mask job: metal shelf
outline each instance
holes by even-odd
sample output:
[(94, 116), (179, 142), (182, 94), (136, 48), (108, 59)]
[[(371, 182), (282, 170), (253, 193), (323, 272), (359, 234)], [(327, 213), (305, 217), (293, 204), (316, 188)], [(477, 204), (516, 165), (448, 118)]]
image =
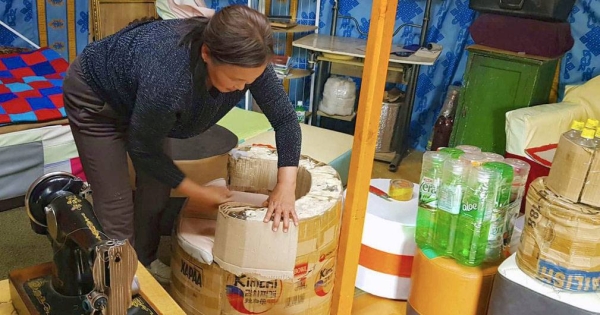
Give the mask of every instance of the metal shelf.
[(340, 120), (351, 122), (355, 117), (356, 116), (356, 112), (355, 112), (352, 114), (347, 116), (331, 115), (325, 113), (319, 110), (317, 112), (318, 117), (319, 116), (321, 116), (330, 118)]
[(290, 28), (282, 28), (272, 27), (273, 32), (278, 33), (297, 33), (310, 32), (316, 30), (318, 27), (314, 25), (303, 25), (299, 24), (295, 26)]

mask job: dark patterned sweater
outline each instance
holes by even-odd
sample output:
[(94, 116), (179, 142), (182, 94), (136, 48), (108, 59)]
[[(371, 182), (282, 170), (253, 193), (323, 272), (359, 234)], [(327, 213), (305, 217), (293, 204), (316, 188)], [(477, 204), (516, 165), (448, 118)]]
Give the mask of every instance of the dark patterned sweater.
[[(178, 45), (181, 38), (181, 20), (165, 20), (128, 27), (118, 33), (88, 45), (79, 57), (84, 77), (89, 86), (105, 101), (129, 121), (127, 134), (128, 150), (134, 165), (174, 188), (180, 184), (185, 176), (163, 151), (163, 140), (168, 137), (175, 138), (187, 138), (196, 136), (215, 124), (235, 106), (244, 96), (246, 91), (221, 93), (213, 89), (209, 91), (204, 88), (192, 88), (194, 74), (199, 72), (191, 64), (189, 47)], [(270, 65), (260, 77), (247, 87), (275, 130), (279, 167), (298, 165), (301, 143), (301, 133), (295, 112), (273, 69)], [(195, 66), (203, 68), (201, 80), (206, 80), (205, 64), (201, 61)]]

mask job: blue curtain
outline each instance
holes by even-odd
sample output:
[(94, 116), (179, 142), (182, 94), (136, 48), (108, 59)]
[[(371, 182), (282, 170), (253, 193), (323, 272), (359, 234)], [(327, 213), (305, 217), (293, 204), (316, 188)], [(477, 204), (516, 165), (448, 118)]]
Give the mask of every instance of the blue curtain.
[(571, 32), (575, 42), (573, 48), (563, 57), (561, 66), (559, 96), (561, 99), (564, 91), (564, 86), (570, 84), (576, 84), (587, 81), (600, 73), (600, 0), (578, 0), (575, 5), (568, 20), (571, 27)]
[[(411, 147), (421, 150), (425, 149), (435, 121), (440, 110), (449, 85), (461, 83), (464, 74), (467, 58), (464, 48), (473, 43), (468, 30), (477, 13), (469, 9), (469, 0), (433, 0), (430, 25), (427, 35), (427, 42), (436, 42), (445, 47), (435, 66), (422, 67), (419, 76), (410, 130)], [(561, 96), (565, 85), (583, 83), (600, 73), (600, 0), (577, 0), (569, 19), (575, 44), (572, 50), (563, 56), (560, 78), (559, 96)], [(359, 21), (359, 29), (366, 33), (369, 27), (372, 1), (339, 0), (339, 15), (350, 15)], [(399, 0), (396, 17), (396, 27), (403, 23), (421, 24), (425, 8), (425, 0)], [(322, 0), (320, 14), (320, 31), (328, 34), (331, 27), (331, 12), (334, 0)], [(395, 44), (414, 44), (419, 42), (420, 29), (407, 27), (393, 38)], [(338, 20), (337, 36), (366, 37), (356, 30), (355, 24), (347, 20)]]

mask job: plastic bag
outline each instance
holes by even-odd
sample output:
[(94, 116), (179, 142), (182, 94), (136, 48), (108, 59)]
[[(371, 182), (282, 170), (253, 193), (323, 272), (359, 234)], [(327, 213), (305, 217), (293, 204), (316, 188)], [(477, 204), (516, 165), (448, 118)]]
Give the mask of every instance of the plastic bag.
[(353, 114), (356, 96), (356, 83), (349, 78), (329, 77), (324, 86), (323, 98), (319, 107), (321, 111), (329, 115), (349, 116)]

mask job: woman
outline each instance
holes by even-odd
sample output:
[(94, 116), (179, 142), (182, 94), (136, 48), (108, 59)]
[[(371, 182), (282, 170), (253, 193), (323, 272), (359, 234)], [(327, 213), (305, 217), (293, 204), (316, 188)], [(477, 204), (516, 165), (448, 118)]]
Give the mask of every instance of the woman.
[[(273, 220), (272, 228), (276, 232), (281, 222), (286, 233), (291, 219), (296, 226), (298, 222), (294, 207), (296, 178), (300, 152), (301, 135), (295, 112), (270, 63), (273, 52), (273, 35), (266, 16), (245, 6), (235, 5), (223, 8), (210, 19), (202, 18), (148, 22), (129, 26), (118, 33), (89, 45), (70, 67), (63, 85), (65, 105), (74, 137), (86, 175), (92, 187), (95, 211), (108, 236), (117, 239), (129, 239), (135, 247), (139, 260), (163, 283), (170, 281), (170, 269), (158, 260), (156, 254), (160, 238), (159, 222), (172, 188), (189, 197), (188, 203), (199, 209), (215, 209), (218, 205), (230, 200), (230, 193), (226, 188), (201, 186), (186, 178), (169, 157), (167, 138), (184, 138), (196, 136), (215, 124), (240, 101), (248, 88), (275, 130), (278, 153), (278, 183), (267, 201), (268, 211), (264, 221)], [(128, 176), (127, 152), (131, 158), (137, 174), (135, 202), (132, 197)]]

